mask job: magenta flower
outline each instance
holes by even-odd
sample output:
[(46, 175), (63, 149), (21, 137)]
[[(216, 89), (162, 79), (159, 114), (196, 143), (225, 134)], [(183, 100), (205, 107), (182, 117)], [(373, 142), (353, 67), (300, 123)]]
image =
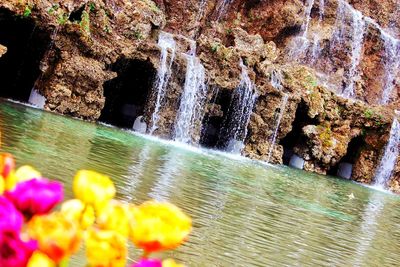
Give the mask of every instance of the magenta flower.
[(162, 267), (162, 262), (160, 260), (156, 259), (147, 259), (143, 258), (137, 263), (132, 265), (131, 267)]
[(18, 235), (21, 230), (23, 222), (23, 218), (21, 214), (8, 199), (2, 196), (0, 196), (0, 232), (3, 233), (13, 233)]
[(13, 191), (5, 193), (6, 197), (14, 204), (16, 208), (28, 218), (32, 217), (34, 215), (39, 215), (48, 213), (55, 205), (62, 201), (63, 197), (63, 185), (59, 182), (51, 181), (44, 179), (35, 179), (37, 178), (16, 184), (17, 185)]
[(25, 242), (20, 239), (19, 235), (12, 234), (8, 233), (2, 233), (0, 236), (0, 266), (5, 267), (25, 267), (27, 264), (32, 254), (37, 248), (37, 241), (31, 241)]

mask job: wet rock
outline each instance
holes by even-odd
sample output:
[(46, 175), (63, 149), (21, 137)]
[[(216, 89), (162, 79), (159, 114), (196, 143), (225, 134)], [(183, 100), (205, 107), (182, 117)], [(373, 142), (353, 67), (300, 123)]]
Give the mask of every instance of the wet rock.
[(0, 57), (2, 57), (5, 53), (6, 55), (7, 49), (8, 48), (0, 44)]

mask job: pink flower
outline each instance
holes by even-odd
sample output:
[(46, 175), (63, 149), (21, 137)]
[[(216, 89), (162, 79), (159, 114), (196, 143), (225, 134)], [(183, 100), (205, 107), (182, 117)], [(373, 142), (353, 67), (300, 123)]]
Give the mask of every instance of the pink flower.
[(14, 204), (17, 209), (21, 212), (28, 218), (32, 217), (34, 215), (40, 215), (48, 213), (49, 211), (63, 199), (63, 188), (60, 182), (51, 181), (44, 179), (35, 179), (30, 180), (17, 184), (14, 190), (10, 192), (6, 192), (6, 197)]
[(132, 265), (131, 267), (162, 267), (162, 262), (160, 260), (156, 259), (147, 259), (143, 258), (137, 263)]
[(6, 198), (2, 196), (0, 196), (0, 232), (3, 233), (7, 232), (8, 233), (13, 233), (18, 234), (21, 230), (23, 222), (23, 217), (10, 201)]
[(20, 239), (19, 235), (12, 234), (8, 233), (2, 233), (0, 236), (0, 266), (5, 267), (25, 267), (27, 264), (33, 252), (37, 249), (37, 245), (36, 241), (31, 241), (25, 242)]

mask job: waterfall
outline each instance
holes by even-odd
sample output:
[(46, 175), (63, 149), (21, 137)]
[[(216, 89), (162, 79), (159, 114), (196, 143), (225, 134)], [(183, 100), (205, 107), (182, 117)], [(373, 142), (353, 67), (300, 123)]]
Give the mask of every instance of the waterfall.
[(281, 90), (283, 89), (282, 82), (283, 79), (281, 71), (275, 69), (271, 72), (270, 77), (270, 81), (272, 86), (276, 89)]
[(33, 105), (37, 107), (38, 108), (43, 109), (45, 105), (46, 101), (46, 98), (42, 95), (41, 95), (39, 91), (35, 89), (32, 89), (31, 92), (28, 102)]
[(391, 129), (390, 133), (390, 137), (388, 142), (385, 148), (384, 153), (379, 166), (376, 172), (374, 185), (380, 188), (386, 188), (387, 184), (391, 177), (393, 171), (396, 164), (397, 158), (399, 154), (400, 136), (400, 125), (397, 119), (394, 119)]
[(178, 111), (176, 124), (175, 127), (175, 140), (185, 143), (193, 143), (193, 136), (200, 135), (201, 125), (200, 125), (204, 116), (204, 111), (205, 101), (207, 97), (207, 87), (205, 81), (205, 70), (199, 59), (194, 54), (193, 48), (191, 54), (186, 54), (187, 64), (185, 82), (182, 95), (180, 101), (180, 106)]
[(302, 36), (306, 38), (307, 38), (308, 33), (309, 29), (309, 26), (311, 18), (311, 14), (312, 8), (314, 4), (314, 0), (306, 0), (306, 7), (304, 15), (305, 16), (305, 20), (303, 24), (302, 23), (301, 31), (303, 32)]
[(351, 48), (352, 46), (351, 57), (351, 65), (348, 74), (350, 81), (346, 86), (343, 92), (343, 96), (352, 98), (355, 94), (355, 89), (354, 91), (355, 83), (356, 79), (358, 75), (358, 68), (361, 60), (363, 44), (364, 40), (365, 24), (362, 13), (352, 8), (348, 10), (350, 10), (352, 15), (352, 25), (353, 31)]
[(246, 66), (240, 61), (240, 65), (242, 69), (241, 76), (241, 81), (238, 87), (233, 91), (230, 107), (230, 114), (225, 118), (223, 130), (220, 137), (228, 141), (228, 145), (225, 144), (225, 149), (230, 152), (235, 153), (240, 153), (244, 145), (244, 142), (247, 135), (247, 129), (256, 99), (256, 88), (249, 76)]
[(384, 61), (384, 71), (385, 75), (383, 79), (383, 91), (381, 100), (381, 104), (386, 104), (388, 103), (393, 90), (395, 86), (395, 80), (397, 76), (399, 70), (400, 58), (400, 51), (399, 40), (395, 39), (386, 33), (382, 32), (381, 37), (384, 43), (385, 60)]
[(227, 8), (231, 3), (234, 0), (221, 0), (219, 5), (217, 9), (218, 14), (217, 17), (216, 21), (219, 22), (219, 21), (225, 14)]
[[(321, 49), (319, 45), (320, 40), (320, 36), (319, 32), (314, 32), (313, 35), (313, 44), (311, 50), (311, 57), (310, 62), (313, 63), (319, 58), (321, 51)], [(318, 26), (321, 27), (322, 25), (325, 14), (325, 0), (319, 0), (319, 13)]]
[(274, 149), (278, 133), (281, 122), (282, 119), (286, 109), (286, 107), (288, 100), (288, 94), (284, 94), (280, 107), (280, 111), (277, 119), (275, 128), (274, 133), (271, 139), (270, 138), (270, 143), (268, 155), (266, 162), (269, 163)]
[[(171, 68), (175, 57), (176, 45), (172, 35), (165, 32), (161, 32), (159, 36), (158, 44), (161, 49), (160, 62), (160, 66), (157, 73), (157, 78), (154, 87), (156, 99), (155, 100), (155, 107), (152, 116), (152, 123), (149, 134), (153, 134), (158, 127), (158, 123), (160, 116), (159, 112), (167, 90), (168, 82), (170, 78), (172, 73)], [(171, 54), (168, 62), (169, 51), (167, 50), (171, 50)]]

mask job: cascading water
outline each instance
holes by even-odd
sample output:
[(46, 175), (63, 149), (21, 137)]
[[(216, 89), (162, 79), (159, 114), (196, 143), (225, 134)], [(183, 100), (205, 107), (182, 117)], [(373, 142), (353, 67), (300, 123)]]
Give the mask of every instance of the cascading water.
[(365, 24), (362, 13), (358, 11), (353, 8), (346, 8), (351, 12), (352, 20), (352, 25), (351, 25), (353, 29), (351, 45), (352, 49), (351, 54), (351, 64), (348, 73), (349, 81), (344, 90), (343, 91), (343, 97), (353, 98), (355, 95), (355, 89), (354, 91), (355, 84), (358, 74), (358, 69), (360, 62), (362, 54), (363, 42), (364, 42)]
[(283, 79), (281, 71), (277, 70), (273, 70), (270, 75), (270, 80), (271, 84), (275, 89), (282, 90), (283, 86), (282, 85), (282, 81)]
[(382, 189), (386, 188), (388, 183), (390, 179), (396, 163), (397, 159), (399, 155), (400, 135), (400, 125), (397, 119), (394, 119), (391, 129), (390, 133), (390, 137), (385, 149), (384, 153), (379, 166), (376, 172), (375, 178), (374, 185), (375, 186)]
[(269, 163), (274, 149), (278, 133), (281, 122), (286, 109), (286, 107), (288, 100), (288, 94), (284, 94), (280, 107), (280, 109), (278, 117), (276, 121), (276, 124), (273, 136), (272, 137), (270, 140), (270, 145), (268, 155), (266, 162)]
[(241, 76), (241, 81), (238, 87), (233, 91), (230, 107), (230, 116), (225, 118), (223, 130), (220, 137), (228, 141), (224, 148), (229, 152), (236, 153), (240, 153), (244, 145), (244, 142), (247, 135), (247, 129), (256, 99), (256, 89), (248, 74), (248, 70), (244, 64), (240, 61), (240, 65), (242, 69)]
[[(313, 39), (311, 51), (311, 57), (310, 62), (313, 63), (318, 59), (321, 53), (321, 49), (319, 44), (320, 40), (320, 33), (318, 32), (314, 32), (313, 35)], [(319, 0), (319, 13), (318, 26), (321, 27), (325, 14), (325, 0)]]
[[(154, 88), (155, 92), (155, 107), (152, 116), (152, 123), (149, 134), (153, 134), (158, 127), (158, 122), (160, 118), (159, 112), (161, 108), (166, 92), (169, 80), (171, 76), (171, 69), (175, 56), (176, 44), (172, 35), (165, 32), (161, 32), (159, 36), (158, 44), (161, 49), (160, 62), (160, 66), (158, 70), (157, 77)], [(168, 50), (172, 51), (171, 52), (170, 56)]]
[(194, 136), (199, 135), (200, 137), (201, 123), (204, 116), (204, 108), (207, 95), (207, 87), (205, 81), (205, 70), (199, 59), (195, 55), (195, 49), (192, 46), (191, 53), (186, 55), (187, 61), (187, 67), (184, 87), (180, 102), (175, 129), (175, 140), (185, 143), (194, 143)]
[(381, 104), (386, 104), (388, 103), (393, 90), (395, 86), (395, 80), (399, 71), (400, 57), (400, 41), (390, 36), (384, 32), (382, 32), (381, 37), (384, 43), (385, 58), (384, 63), (384, 71), (385, 75), (383, 79), (383, 91), (381, 99)]
[(221, 17), (222, 19), (226, 11), (228, 6), (230, 5), (233, 0), (221, 0), (219, 5), (217, 9), (217, 18), (216, 20), (217, 22), (220, 21)]

